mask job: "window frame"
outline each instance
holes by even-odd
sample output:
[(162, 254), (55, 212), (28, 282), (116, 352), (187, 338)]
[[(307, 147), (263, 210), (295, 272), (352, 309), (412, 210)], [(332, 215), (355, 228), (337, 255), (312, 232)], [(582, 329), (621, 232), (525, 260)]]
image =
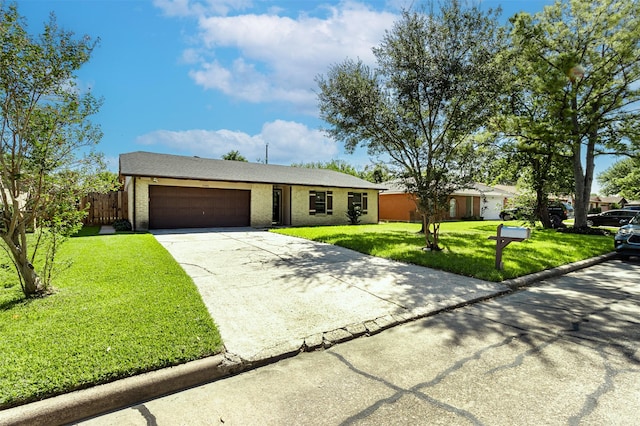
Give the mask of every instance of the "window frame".
[[(348, 196), (347, 209), (350, 210), (358, 205), (361, 209), (361, 212), (363, 215), (368, 213), (368, 192), (348, 192)], [(359, 201), (356, 201), (356, 197), (359, 197)]]
[[(311, 190), (309, 193), (309, 215), (333, 215), (333, 191), (322, 191)], [(318, 202), (320, 193), (323, 195), (321, 202)]]

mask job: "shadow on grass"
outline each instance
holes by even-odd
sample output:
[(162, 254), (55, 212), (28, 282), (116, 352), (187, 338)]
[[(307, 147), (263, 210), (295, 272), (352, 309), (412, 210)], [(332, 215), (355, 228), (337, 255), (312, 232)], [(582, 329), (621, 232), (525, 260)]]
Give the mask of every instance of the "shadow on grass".
[(11, 295), (4, 299), (6, 300), (0, 300), (0, 311), (7, 311), (17, 306), (25, 306), (29, 304), (32, 300), (24, 297), (24, 296), (21, 292), (15, 294), (15, 296)]

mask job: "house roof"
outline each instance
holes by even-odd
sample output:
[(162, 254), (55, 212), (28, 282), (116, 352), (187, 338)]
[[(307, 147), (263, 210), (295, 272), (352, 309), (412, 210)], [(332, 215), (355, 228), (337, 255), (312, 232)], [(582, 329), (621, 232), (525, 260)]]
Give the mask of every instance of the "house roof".
[[(507, 191), (479, 183), (474, 183), (472, 188), (456, 190), (452, 195), (467, 196), (490, 196), (511, 197), (514, 195)], [(390, 189), (383, 194), (401, 194), (407, 192), (405, 187), (400, 180), (392, 180), (394, 181), (385, 182), (385, 185)]]
[(603, 197), (599, 197), (601, 203), (610, 203), (623, 204), (627, 202), (623, 197), (617, 196), (601, 196)]
[(385, 190), (386, 186), (369, 182), (354, 176), (330, 170), (305, 168), (236, 161), (212, 159), (137, 151), (130, 153), (120, 154), (120, 175), (128, 176), (204, 180), (232, 182), (257, 183), (314, 186), (319, 187), (330, 187)]
[(499, 185), (494, 185), (493, 187), (500, 191), (505, 192), (511, 195), (518, 195), (520, 191), (518, 190), (516, 186), (512, 185), (501, 185), (497, 184)]

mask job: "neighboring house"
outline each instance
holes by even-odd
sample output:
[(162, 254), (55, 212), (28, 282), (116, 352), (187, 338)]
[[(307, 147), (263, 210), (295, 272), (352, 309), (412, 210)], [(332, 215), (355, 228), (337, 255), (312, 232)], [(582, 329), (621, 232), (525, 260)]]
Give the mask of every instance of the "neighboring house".
[[(474, 185), (474, 188), (456, 191), (450, 198), (446, 220), (456, 220), (469, 217), (482, 217), (489, 220), (498, 220), (500, 211), (505, 207), (506, 201), (516, 195), (510, 192), (478, 183)], [(397, 181), (385, 183), (390, 189), (380, 194), (380, 220), (416, 222), (422, 220), (416, 210), (415, 195), (406, 193), (401, 183)]]
[(602, 211), (610, 210), (612, 209), (623, 208), (627, 204), (627, 200), (623, 197), (617, 196), (602, 196), (598, 198), (600, 198), (602, 205)]
[(275, 225), (302, 226), (348, 224), (346, 213), (350, 206), (360, 206), (362, 210), (361, 223), (378, 223), (378, 193), (386, 187), (345, 174), (329, 170), (303, 168), (142, 152), (120, 154), (120, 174), (128, 194), (129, 218), (135, 230), (170, 228), (219, 227), (239, 226), (268, 227)]
[(600, 196), (594, 195), (590, 197), (590, 201), (589, 210), (599, 209), (603, 212), (613, 209), (622, 208), (628, 203), (626, 199), (622, 197), (618, 196)]

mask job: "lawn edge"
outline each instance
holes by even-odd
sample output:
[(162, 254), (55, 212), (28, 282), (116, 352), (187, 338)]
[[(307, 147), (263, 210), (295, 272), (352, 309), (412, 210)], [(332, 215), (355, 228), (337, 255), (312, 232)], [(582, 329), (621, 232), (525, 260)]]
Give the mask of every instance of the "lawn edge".
[(567, 264), (545, 270), (522, 276), (502, 281), (500, 283), (507, 286), (513, 290), (523, 287), (548, 279), (563, 275), (577, 270), (582, 269), (613, 259), (618, 256), (616, 252), (611, 252), (602, 255)]

